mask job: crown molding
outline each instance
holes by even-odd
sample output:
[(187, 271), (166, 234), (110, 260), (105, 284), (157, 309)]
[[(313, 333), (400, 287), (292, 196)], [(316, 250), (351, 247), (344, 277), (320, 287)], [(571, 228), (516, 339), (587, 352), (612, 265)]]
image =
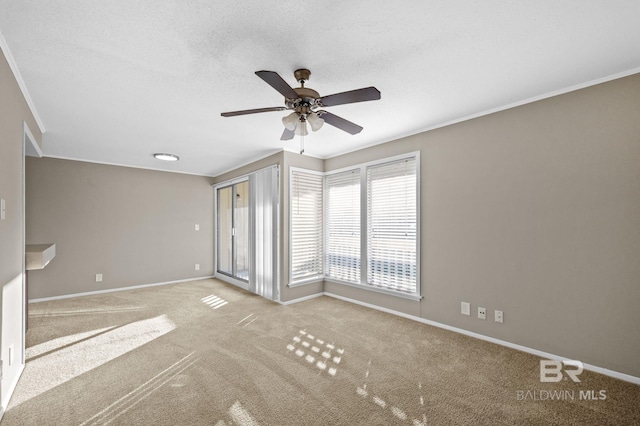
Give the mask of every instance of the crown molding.
[(0, 30), (0, 47), (5, 57), (29, 108), (37, 124), (41, 133), (45, 134), (45, 127), (38, 113), (19, 70), (14, 58), (4, 37)]

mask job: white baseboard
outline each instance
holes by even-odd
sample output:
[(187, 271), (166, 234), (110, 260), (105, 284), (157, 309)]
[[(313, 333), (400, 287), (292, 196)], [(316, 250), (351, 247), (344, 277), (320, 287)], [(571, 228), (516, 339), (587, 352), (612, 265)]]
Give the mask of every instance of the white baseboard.
[(327, 295), (324, 293), (317, 293), (315, 294), (287, 301), (277, 301), (282, 305), (286, 305), (284, 306), (290, 305), (309, 300)]
[[(391, 314), (436, 327), (506, 347), (541, 357), (546, 359), (561, 360), (566, 360), (568, 358), (524, 346), (455, 327), (429, 320), (423, 318), (386, 308), (327, 292), (317, 294), (282, 303), (288, 305), (312, 299), (323, 295), (376, 310)], [(635, 384), (640, 386), (640, 378), (589, 364), (583, 364), (584, 369)]]
[(65, 299), (85, 296), (103, 294), (107, 293), (124, 291), (143, 288), (173, 284), (185, 282), (188, 282), (214, 278), (214, 276), (205, 276), (201, 277), (179, 280), (155, 283), (146, 284), (127, 287), (121, 287), (117, 288), (94, 291), (64, 295), (43, 298), (31, 299), (27, 302), (31, 303), (37, 303), (41, 302)]

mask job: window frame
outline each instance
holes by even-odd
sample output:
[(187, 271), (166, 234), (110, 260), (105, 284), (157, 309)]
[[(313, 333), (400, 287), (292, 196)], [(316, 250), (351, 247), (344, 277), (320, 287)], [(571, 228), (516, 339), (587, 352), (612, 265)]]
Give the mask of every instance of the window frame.
[[(288, 286), (293, 287), (320, 281), (329, 282), (393, 296), (413, 300), (421, 300), (421, 258), (420, 254), (421, 230), (421, 216), (420, 195), (421, 191), (420, 160), (420, 150), (393, 156), (358, 164), (348, 166), (326, 172), (321, 172), (295, 167), (290, 167), (289, 196), (289, 265), (290, 273)], [(369, 260), (368, 255), (368, 201), (367, 168), (409, 159), (415, 159), (416, 165), (416, 239), (415, 243), (416, 261), (416, 286), (414, 293), (408, 293), (376, 286), (369, 284), (368, 269)], [(327, 216), (326, 211), (329, 207), (327, 201), (326, 177), (331, 175), (350, 171), (360, 168), (360, 283), (351, 282), (333, 278), (327, 276), (325, 259), (327, 231)], [(291, 170), (296, 170), (308, 173), (322, 175), (324, 183), (323, 188), (324, 193), (323, 198), (324, 206), (322, 210), (323, 233), (324, 237), (323, 246), (323, 276), (296, 282), (291, 281), (292, 260), (293, 256), (291, 243), (293, 232), (291, 218), (292, 213)]]
[[(325, 264), (324, 275), (325, 279), (354, 284), (358, 284), (362, 283), (363, 277), (363, 260), (367, 258), (363, 256), (363, 229), (362, 225), (363, 215), (362, 195), (363, 191), (362, 169), (359, 167), (351, 167), (337, 172), (325, 173), (324, 178), (323, 220), (324, 232), (324, 252)], [(358, 258), (359, 256), (360, 267), (358, 272), (359, 282), (354, 281), (344, 280), (330, 276), (328, 272), (329, 265), (327, 261), (329, 244), (329, 228), (328, 224), (329, 218), (329, 191), (328, 178), (332, 176), (343, 174), (358, 171), (358, 185), (359, 199), (358, 206), (359, 210), (358, 227), (358, 231), (360, 238), (358, 249), (359, 249)]]
[[(324, 213), (324, 186), (325, 174), (324, 172), (290, 166), (289, 169), (289, 181), (288, 189), (289, 193), (288, 224), (289, 231), (288, 240), (289, 248), (288, 283), (288, 287), (294, 287), (321, 281), (325, 280), (324, 271), (325, 232)], [(321, 268), (321, 274), (294, 281), (293, 278), (293, 208), (294, 199), (293, 186), (293, 176), (294, 172), (303, 173), (320, 176), (322, 180), (322, 200), (323, 205), (320, 210), (322, 227), (322, 244), (320, 260)]]
[[(419, 235), (418, 230), (419, 217), (418, 213), (417, 180), (418, 162), (412, 157), (366, 166), (367, 177), (366, 200), (367, 204), (366, 241), (367, 280), (366, 285), (412, 295), (419, 294), (417, 270), (419, 261), (417, 247)], [(411, 253), (414, 262), (402, 259), (410, 265), (414, 264), (413, 268), (409, 268), (409, 280), (401, 271), (407, 267), (407, 263), (402, 262), (393, 262), (392, 258), (376, 256), (375, 251), (386, 248), (382, 240), (389, 242), (389, 238), (382, 238), (385, 229), (395, 236), (390, 239), (394, 246), (392, 251), (396, 256), (403, 251), (396, 246), (404, 239), (397, 237), (405, 231), (405, 236), (413, 234), (411, 239), (413, 243), (406, 246), (404, 253)], [(381, 198), (375, 197), (375, 188), (382, 189), (373, 183), (381, 178), (377, 172), (382, 169), (386, 177), (382, 179), (388, 186), (390, 178), (402, 180), (403, 184), (413, 185), (413, 191), (408, 191), (406, 186), (396, 184), (392, 192), (396, 197)], [(389, 209), (389, 201), (393, 201), (394, 206), (401, 205), (403, 200), (407, 203), (402, 211), (396, 211), (397, 215), (392, 215), (394, 226), (385, 228), (383, 220), (376, 232), (374, 219), (389, 218), (387, 214), (380, 214), (384, 211)], [(381, 269), (373, 267), (372, 262), (383, 260), (387, 262), (389, 267), (396, 268), (401, 265), (400, 273), (390, 274), (381, 273)], [(411, 220), (411, 226), (401, 225), (402, 219)], [(413, 215), (407, 215), (403, 210), (413, 209)], [(407, 174), (407, 166), (411, 167), (413, 173)], [(413, 179), (403, 179), (410, 175)], [(413, 287), (415, 291), (409, 291), (409, 287)], [(376, 280), (385, 282), (376, 284)]]

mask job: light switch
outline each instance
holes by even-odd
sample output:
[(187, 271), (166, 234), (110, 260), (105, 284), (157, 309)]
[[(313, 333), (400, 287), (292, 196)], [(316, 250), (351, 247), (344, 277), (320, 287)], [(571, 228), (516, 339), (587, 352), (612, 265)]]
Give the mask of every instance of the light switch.
[(4, 198), (3, 198), (1, 199), (0, 200), (0, 220), (5, 220), (6, 218), (6, 203)]
[(199, 231), (200, 229), (200, 228), (199, 224), (195, 224), (195, 231)]

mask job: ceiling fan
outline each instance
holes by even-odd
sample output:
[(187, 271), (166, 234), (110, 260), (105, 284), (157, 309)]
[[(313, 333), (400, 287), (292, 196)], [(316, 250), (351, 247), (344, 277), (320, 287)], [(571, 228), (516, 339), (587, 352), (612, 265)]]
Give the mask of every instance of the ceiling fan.
[[(300, 83), (300, 87), (294, 89), (274, 71), (258, 71), (254, 73), (285, 97), (285, 106), (262, 108), (220, 113), (224, 117), (228, 117), (266, 112), (289, 110), (293, 112), (282, 119), (285, 129), (280, 140), (290, 140), (296, 135), (300, 135), (303, 144), (303, 137), (308, 134), (307, 127), (307, 121), (313, 132), (319, 130), (325, 122), (350, 134), (354, 135), (362, 131), (363, 127), (320, 108), (338, 105), (381, 99), (381, 93), (374, 87), (370, 87), (338, 93), (321, 97), (317, 91), (303, 86), (309, 79), (311, 72), (307, 69), (299, 69), (294, 72), (295, 79)], [(303, 145), (301, 145), (301, 154), (304, 150)]]

